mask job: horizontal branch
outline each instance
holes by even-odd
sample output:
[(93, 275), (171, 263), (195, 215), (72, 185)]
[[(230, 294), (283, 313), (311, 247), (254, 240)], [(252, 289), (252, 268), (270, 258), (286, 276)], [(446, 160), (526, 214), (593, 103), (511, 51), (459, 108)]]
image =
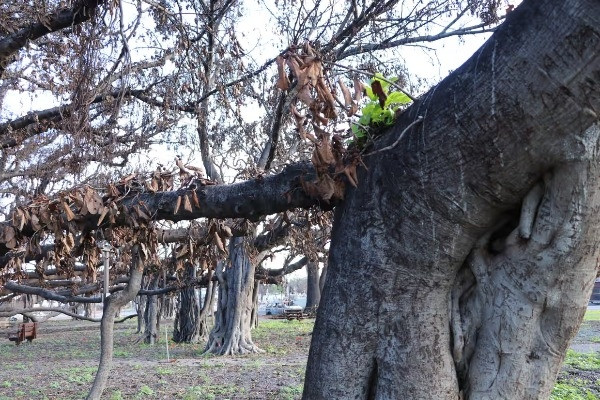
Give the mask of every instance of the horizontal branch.
[[(56, 123), (71, 115), (76, 108), (75, 103), (42, 110), (34, 111), (10, 121), (0, 123), (0, 149), (9, 148), (17, 146), (24, 140), (44, 132), (47, 129), (27, 129), (27, 131), (22, 130), (29, 128), (33, 125), (37, 126), (41, 123), (47, 123), (51, 122)], [(143, 94), (144, 90), (114, 90), (109, 93), (98, 95), (88, 104), (96, 104), (111, 98), (115, 98), (121, 96), (138, 96)]]
[(84, 303), (102, 303), (102, 297), (87, 297), (68, 295), (63, 295), (56, 292), (38, 287), (33, 287), (19, 284), (13, 281), (9, 281), (4, 284), (4, 290), (15, 292), (22, 294), (36, 295), (48, 300), (57, 301), (63, 303), (73, 302)]
[[(74, 313), (64, 308), (54, 307), (36, 307), (38, 308), (16, 309), (0, 311), (0, 318), (5, 317), (9, 317), (20, 314), (30, 317), (28, 314), (36, 312), (51, 312), (60, 313), (71, 317), (76, 319), (99, 323), (101, 322), (101, 318), (94, 318), (88, 317)], [(132, 314), (114, 322), (116, 323), (120, 323), (125, 321), (129, 319), (137, 317), (137, 314)]]
[(267, 269), (260, 266), (256, 268), (255, 279), (267, 284), (275, 284), (280, 283), (280, 278), (304, 267), (309, 261), (308, 257), (304, 256), (297, 261), (293, 263), (287, 263), (283, 268), (275, 269)]
[[(273, 214), (297, 208), (308, 208), (319, 204), (318, 199), (308, 196), (302, 188), (302, 181), (314, 181), (317, 177), (310, 161), (287, 166), (283, 171), (277, 174), (228, 185), (211, 185), (205, 186), (199, 183), (187, 189), (165, 192), (134, 192), (135, 188), (131, 188), (132, 193), (118, 202), (122, 210), (114, 225), (128, 225), (130, 221), (128, 210), (140, 205), (153, 221), (162, 220), (176, 221), (210, 218), (222, 219), (231, 218), (245, 218), (256, 222), (261, 216)], [(80, 228), (97, 229), (99, 216), (94, 214), (76, 215), (71, 222), (78, 224)], [(183, 203), (183, 197), (192, 195), (194, 190), (200, 206), (186, 211), (183, 206), (176, 206)], [(33, 235), (39, 229), (34, 229), (29, 221), (22, 227), (21, 234), (25, 236)], [(0, 232), (13, 224), (11, 221), (0, 222)], [(0, 256), (5, 254), (9, 251), (4, 245), (0, 245)], [(332, 203), (324, 206), (333, 207)]]
[(30, 41), (35, 40), (49, 33), (80, 24), (90, 19), (97, 7), (105, 1), (103, 0), (79, 0), (70, 8), (63, 9), (53, 14), (43, 18), (43, 21), (39, 21), (6, 36), (0, 40), (0, 77), (1, 77), (7, 64), (9, 63), (10, 57), (26, 45)]

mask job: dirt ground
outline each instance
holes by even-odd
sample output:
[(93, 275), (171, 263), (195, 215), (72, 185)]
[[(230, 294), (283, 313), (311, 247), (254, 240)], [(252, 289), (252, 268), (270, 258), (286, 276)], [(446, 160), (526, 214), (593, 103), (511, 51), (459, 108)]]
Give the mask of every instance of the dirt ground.
[[(115, 355), (113, 367), (103, 399), (287, 399), (291, 400), (300, 398), (313, 321), (262, 320), (260, 327), (253, 332), (254, 341), (265, 353), (236, 357), (226, 357), (202, 356), (203, 345), (182, 345), (169, 342), (169, 363), (165, 343), (165, 326), (172, 332), (172, 325), (167, 321), (161, 326), (161, 341), (153, 346), (138, 342), (139, 337), (135, 332), (137, 322), (129, 321), (115, 326)], [(0, 400), (17, 399), (84, 399), (90, 387), (97, 367), (100, 338), (98, 324), (74, 321), (52, 321), (41, 324), (37, 338), (30, 344), (26, 342), (17, 347), (6, 339), (7, 329), (0, 331)]]
[[(165, 343), (165, 327), (172, 329), (170, 322), (163, 323), (160, 342), (153, 346), (139, 343), (134, 320), (115, 326), (115, 361), (103, 399), (272, 399), (291, 400), (300, 398), (313, 321), (262, 320), (258, 329), (253, 332), (253, 339), (265, 353), (238, 357), (202, 357), (203, 346), (199, 345), (180, 345), (169, 342), (169, 363)], [(38, 338), (30, 344), (15, 345), (6, 339), (7, 329), (0, 330), (0, 400), (17, 399), (84, 399), (89, 389), (96, 370), (100, 337), (97, 324), (68, 320), (41, 323)], [(600, 365), (595, 369), (593, 363), (582, 369), (578, 363), (564, 366), (558, 381), (571, 391), (570, 382), (587, 382), (588, 399), (600, 398)], [(600, 321), (586, 321), (572, 347), (580, 351), (589, 351), (597, 356), (600, 349)], [(552, 399), (578, 399), (578, 397), (557, 397)]]

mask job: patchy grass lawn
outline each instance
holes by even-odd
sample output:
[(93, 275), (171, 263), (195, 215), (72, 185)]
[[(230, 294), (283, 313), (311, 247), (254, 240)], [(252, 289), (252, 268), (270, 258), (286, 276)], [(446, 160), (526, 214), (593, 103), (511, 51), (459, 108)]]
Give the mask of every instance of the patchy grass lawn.
[(587, 310), (584, 316), (584, 321), (600, 321), (600, 310)]
[[(167, 362), (164, 326), (171, 328), (170, 322), (165, 322), (158, 345), (151, 346), (139, 342), (135, 331), (136, 323), (131, 321), (116, 326), (114, 366), (103, 399), (109, 400), (146, 399), (180, 399), (185, 400), (216, 399), (296, 400), (301, 398), (306, 362), (314, 321), (261, 320), (259, 327), (253, 331), (253, 340), (265, 353), (236, 357), (202, 356), (203, 345), (168, 343), (171, 361)], [(49, 399), (72, 400), (85, 398), (95, 375), (99, 353), (99, 327), (95, 324), (73, 321), (44, 322), (40, 327), (39, 337), (30, 344), (15, 346), (11, 341), (0, 341), (0, 400), (22, 400)], [(600, 399), (600, 353), (593, 349), (600, 348), (600, 311), (588, 314), (575, 342), (576, 346), (591, 346), (592, 351), (586, 352), (570, 350), (552, 395), (551, 400), (583, 400)]]
[[(137, 342), (136, 322), (128, 322), (115, 326), (115, 355), (113, 367), (103, 398), (109, 400), (132, 399), (225, 399), (296, 400), (301, 396), (306, 361), (314, 321), (261, 320), (260, 327), (253, 331), (254, 342), (266, 352), (260, 354), (232, 357), (203, 356), (203, 345), (168, 343), (171, 361), (167, 363), (164, 330), (158, 343), (152, 346)], [(97, 324), (73, 321), (53, 321), (41, 324), (38, 338), (30, 344), (26, 343), (17, 346), (7, 340), (0, 340), (0, 400), (20, 400), (49, 399), (72, 400), (85, 398), (95, 375), (99, 353), (99, 333)], [(165, 322), (171, 331), (171, 322)], [(0, 337), (5, 338), (4, 332), (0, 332)]]

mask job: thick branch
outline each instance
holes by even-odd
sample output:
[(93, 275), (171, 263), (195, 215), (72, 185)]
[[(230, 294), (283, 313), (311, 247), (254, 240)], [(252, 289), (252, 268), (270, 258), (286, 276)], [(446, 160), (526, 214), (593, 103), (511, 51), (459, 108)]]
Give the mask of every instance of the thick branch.
[(64, 303), (72, 302), (87, 303), (100, 303), (103, 299), (100, 297), (86, 297), (67, 295), (63, 295), (52, 291), (37, 287), (32, 287), (19, 284), (13, 281), (9, 281), (4, 284), (4, 289), (24, 294), (36, 295), (48, 300), (52, 300)]
[(74, 6), (70, 8), (61, 10), (39, 22), (33, 24), (9, 35), (0, 40), (0, 78), (6, 66), (10, 61), (10, 57), (22, 48), (29, 42), (37, 39), (49, 33), (58, 31), (65, 28), (80, 24), (90, 19), (97, 7), (105, 1), (103, 0), (81, 0), (76, 2)]
[[(10, 148), (16, 146), (26, 139), (47, 131), (45, 127), (38, 129), (32, 128), (32, 124), (37, 127), (41, 124), (50, 122), (55, 123), (59, 122), (70, 115), (74, 110), (75, 106), (72, 104), (56, 107), (48, 109), (31, 112), (26, 115), (7, 122), (0, 123), (0, 148)], [(132, 96), (137, 97), (143, 95), (144, 90), (114, 90), (112, 92), (96, 96), (89, 104), (99, 103), (107, 99), (122, 96)], [(22, 131), (27, 127), (27, 131)]]
[[(170, 192), (142, 193), (132, 194), (122, 200), (121, 205), (129, 209), (143, 203), (143, 208), (147, 210), (153, 220), (168, 220), (172, 221), (191, 220), (199, 218), (244, 218), (252, 220), (256, 220), (261, 216), (277, 213), (296, 208), (308, 208), (319, 204), (317, 199), (309, 197), (304, 191), (301, 186), (302, 181), (313, 181), (315, 177), (314, 169), (311, 163), (305, 162), (288, 166), (282, 172), (278, 174), (229, 185), (221, 185), (203, 186), (199, 184), (195, 190), (197, 196), (199, 200), (200, 208), (195, 207), (190, 211), (186, 211), (182, 207), (175, 213), (178, 198), (191, 194), (191, 190), (185, 189)], [(98, 215), (88, 214), (84, 216), (77, 216), (75, 220), (83, 226), (87, 224), (92, 228), (97, 227)], [(126, 211), (116, 221), (116, 225), (124, 225), (128, 224)], [(26, 236), (37, 231), (27, 223), (22, 232)], [(0, 223), (0, 229), (11, 225), (11, 222)], [(5, 247), (0, 253), (5, 255), (7, 251)]]

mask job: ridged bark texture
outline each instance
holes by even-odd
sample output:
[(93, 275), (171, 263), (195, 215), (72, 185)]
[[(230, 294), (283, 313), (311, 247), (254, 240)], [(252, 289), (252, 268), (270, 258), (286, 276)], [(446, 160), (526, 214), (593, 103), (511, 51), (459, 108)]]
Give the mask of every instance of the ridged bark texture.
[[(327, 277), (313, 335), (305, 381), (304, 400), (395, 399), (546, 399), (565, 351), (581, 320), (596, 273), (597, 257), (599, 130), (589, 128), (600, 114), (600, 2), (589, 0), (525, 0), (472, 58), (402, 114), (393, 130), (362, 155), (368, 169), (360, 169), (358, 189), (350, 188), (335, 215)], [(402, 130), (423, 117), (396, 142)]]
[(255, 267), (250, 261), (247, 255), (247, 239), (240, 237), (232, 237), (229, 243), (229, 265), (219, 264), (216, 273), (219, 284), (219, 301), (215, 318), (215, 325), (211, 332), (205, 352), (214, 354), (227, 355), (253, 353), (262, 351), (252, 342), (251, 331), (253, 301), (254, 277)]

